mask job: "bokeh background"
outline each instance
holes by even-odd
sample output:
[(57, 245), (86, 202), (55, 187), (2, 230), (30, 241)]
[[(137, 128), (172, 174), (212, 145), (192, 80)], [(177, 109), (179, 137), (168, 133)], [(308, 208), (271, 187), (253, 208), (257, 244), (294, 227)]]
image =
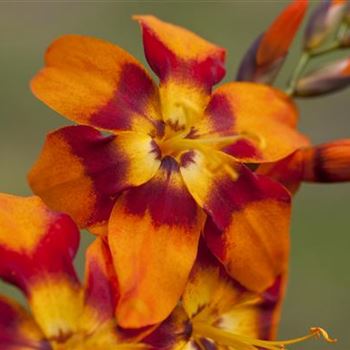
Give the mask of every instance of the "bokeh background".
[[(37, 156), (47, 132), (69, 123), (34, 98), (29, 89), (28, 82), (42, 65), (44, 51), (52, 40), (63, 34), (73, 33), (90, 35), (106, 39), (121, 46), (145, 63), (139, 29), (136, 23), (131, 20), (131, 14), (154, 14), (165, 20), (179, 24), (228, 49), (227, 80), (232, 79), (242, 56), (253, 39), (266, 28), (287, 2), (283, 1), (109, 1), (0, 1), (0, 191), (26, 196), (31, 193), (26, 182), (26, 173)], [(321, 325), (340, 340), (334, 345), (310, 342), (298, 346), (299, 349), (350, 349), (350, 272), (350, 184), (322, 185), (304, 185), (295, 200), (292, 233), (292, 249), (289, 287), (279, 334), (280, 338), (293, 337), (304, 333), (310, 326)], [(322, 98), (298, 101), (301, 112), (300, 128), (308, 134), (315, 143), (343, 137), (350, 137), (350, 88), (349, 90)], [(300, 53), (299, 36), (279, 82), (284, 84)], [(83, 250), (92, 238), (84, 232), (82, 248), (76, 261), (79, 271), (83, 270)], [(21, 299), (19, 292), (0, 283), (0, 293), (9, 292)], [(336, 57), (331, 55), (325, 59), (330, 61)]]

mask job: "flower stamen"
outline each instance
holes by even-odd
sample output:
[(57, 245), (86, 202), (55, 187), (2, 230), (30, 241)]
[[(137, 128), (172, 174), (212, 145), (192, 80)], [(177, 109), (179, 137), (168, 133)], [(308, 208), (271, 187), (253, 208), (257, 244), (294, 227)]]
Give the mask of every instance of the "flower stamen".
[(335, 343), (336, 339), (331, 338), (325, 330), (319, 327), (314, 327), (310, 328), (310, 334), (300, 337), (294, 339), (278, 341), (272, 341), (256, 339), (254, 338), (229, 332), (200, 322), (194, 322), (193, 327), (194, 337), (203, 337), (211, 339), (217, 343), (224, 346), (233, 347), (237, 350), (255, 350), (259, 348), (270, 350), (278, 350), (285, 349), (285, 346), (298, 343), (313, 338), (322, 338), (329, 343)]
[(243, 135), (236, 135), (224, 137), (199, 138), (195, 139), (184, 138), (183, 133), (177, 134), (173, 137), (167, 139), (161, 142), (159, 146), (163, 154), (170, 155), (175, 155), (181, 152), (188, 150), (196, 149), (200, 150), (204, 152), (214, 148), (221, 149), (238, 141), (247, 137)]

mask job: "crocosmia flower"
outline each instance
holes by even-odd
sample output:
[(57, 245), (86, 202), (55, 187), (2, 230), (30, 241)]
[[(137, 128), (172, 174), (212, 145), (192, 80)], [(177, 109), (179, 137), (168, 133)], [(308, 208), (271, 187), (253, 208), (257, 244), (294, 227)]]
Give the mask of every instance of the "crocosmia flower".
[(250, 291), (261, 292), (273, 284), (276, 278), (285, 272), (287, 263), (290, 208), (290, 195), (282, 186), (266, 177), (253, 173), (250, 165), (277, 161), (309, 143), (296, 129), (297, 111), (292, 101), (283, 93), (271, 87), (250, 83), (226, 83), (212, 92), (212, 87), (224, 77), (225, 50), (180, 27), (163, 22), (152, 16), (135, 16), (142, 29), (145, 54), (150, 66), (159, 79), (158, 87), (143, 66), (123, 49), (98, 39), (76, 35), (67, 35), (56, 40), (48, 49), (45, 58), (45, 68), (32, 80), (32, 90), (37, 97), (59, 113), (80, 125), (62, 128), (48, 135), (42, 153), (28, 176), (33, 191), (53, 209), (69, 213), (80, 226), (107, 237), (120, 289), (120, 298), (116, 311), (118, 323), (124, 327), (140, 327), (154, 324), (165, 319), (179, 300), (196, 257), (201, 232), (211, 251), (235, 280)]
[(333, 341), (321, 328), (314, 328), (309, 336), (283, 342), (260, 340), (273, 337), (278, 320), (281, 298), (283, 294), (285, 277), (278, 277), (271, 287), (262, 293), (251, 292), (233, 280), (201, 241), (198, 254), (181, 299), (167, 319), (160, 324), (140, 329), (126, 330), (117, 326), (114, 310), (121, 297), (108, 246), (102, 238), (97, 238), (86, 251), (86, 268), (84, 285), (80, 283), (74, 270), (73, 261), (79, 242), (79, 230), (68, 215), (52, 211), (37, 197), (18, 197), (0, 193), (0, 278), (21, 289), (28, 301), (29, 311), (12, 299), (0, 295), (0, 350), (114, 350), (123, 349), (130, 350), (145, 349), (150, 350), (195, 349), (199, 347), (204, 349), (233, 347), (238, 350), (261, 348), (276, 350), (283, 344), (291, 344), (318, 335), (323, 335), (327, 341)]
[(285, 288), (285, 276), (278, 277), (270, 287), (262, 293), (253, 293), (247, 290), (232, 279), (204, 245), (200, 244), (199, 252), (180, 303), (167, 319), (153, 332), (144, 338), (143, 342), (157, 349), (219, 349), (252, 350), (263, 349), (278, 350), (283, 349), (287, 346), (315, 337), (321, 336), (328, 342), (334, 342), (323, 329), (316, 327), (310, 328), (310, 334), (294, 339), (282, 341), (270, 341), (265, 339), (275, 338), (276, 328), (278, 324), (281, 302)]
[(0, 193), (0, 278), (20, 288), (27, 298), (31, 314), (14, 300), (0, 295), (0, 350), (34, 349), (39, 350), (99, 350), (130, 349), (138, 349), (136, 344), (121, 344), (121, 336), (117, 334), (114, 316), (114, 309), (118, 294), (116, 279), (112, 273), (111, 260), (108, 248), (101, 239), (96, 240), (89, 248), (86, 255), (86, 274), (84, 286), (79, 282), (73, 266), (73, 259), (79, 246), (79, 232), (77, 227), (68, 215), (50, 211), (38, 197), (28, 197), (24, 198)]

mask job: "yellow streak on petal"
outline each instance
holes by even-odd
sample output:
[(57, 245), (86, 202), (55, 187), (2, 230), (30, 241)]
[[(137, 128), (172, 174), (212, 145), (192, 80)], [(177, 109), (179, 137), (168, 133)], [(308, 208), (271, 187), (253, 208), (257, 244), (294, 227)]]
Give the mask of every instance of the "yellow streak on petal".
[(48, 339), (66, 339), (72, 334), (77, 332), (80, 322), (80, 318), (83, 308), (83, 301), (82, 292), (79, 287), (63, 277), (41, 276), (40, 280), (35, 281), (31, 289), (31, 294), (29, 297), (29, 304), (36, 321)]
[(153, 148), (156, 147), (152, 142), (152, 138), (149, 136), (141, 133), (131, 132), (120, 132), (115, 141), (115, 146), (118, 152), (122, 152), (128, 160), (128, 168), (126, 178), (128, 182), (134, 186), (138, 186), (150, 180), (156, 173), (161, 163), (158, 157), (157, 150)]

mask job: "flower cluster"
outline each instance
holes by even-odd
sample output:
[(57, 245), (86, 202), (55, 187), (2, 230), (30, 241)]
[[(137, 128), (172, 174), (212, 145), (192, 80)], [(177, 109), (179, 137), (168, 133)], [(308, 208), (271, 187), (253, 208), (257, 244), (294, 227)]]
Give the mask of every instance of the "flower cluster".
[[(225, 75), (225, 50), (180, 27), (162, 21), (152, 16), (135, 16), (141, 27), (146, 59), (159, 80), (157, 85), (143, 66), (123, 49), (99, 39), (77, 35), (66, 35), (53, 42), (45, 54), (45, 66), (34, 78), (31, 85), (34, 95), (63, 116), (78, 124), (53, 131), (47, 137), (41, 153), (29, 174), (28, 181), (35, 195), (25, 198), (4, 194), (0, 194), (0, 277), (21, 289), (27, 298), (31, 313), (7, 297), (0, 296), (0, 347), (4, 350), (35, 349), (39, 350), (194, 349), (278, 350), (285, 346), (317, 336), (333, 341), (322, 328), (312, 327), (309, 335), (286, 341), (274, 341), (287, 279), (289, 244), (289, 228), (292, 197), (303, 181), (333, 182), (350, 180), (350, 139), (332, 141), (315, 147), (297, 128), (298, 111), (293, 98), (316, 96), (343, 88), (350, 84), (350, 59), (333, 63), (304, 75), (306, 66), (314, 56), (348, 47), (350, 6), (344, 1), (325, 1), (313, 11), (305, 31), (303, 53), (285, 92), (271, 86), (282, 66), (307, 9), (307, 1), (297, 0), (288, 5), (267, 30), (256, 39), (241, 62), (236, 81), (213, 88)], [(97, 237), (86, 252), (85, 278), (81, 283), (72, 264), (79, 245), (79, 228), (85, 228)]]

